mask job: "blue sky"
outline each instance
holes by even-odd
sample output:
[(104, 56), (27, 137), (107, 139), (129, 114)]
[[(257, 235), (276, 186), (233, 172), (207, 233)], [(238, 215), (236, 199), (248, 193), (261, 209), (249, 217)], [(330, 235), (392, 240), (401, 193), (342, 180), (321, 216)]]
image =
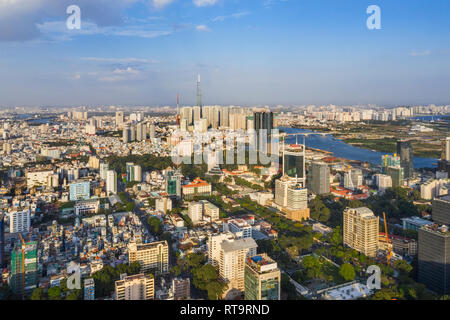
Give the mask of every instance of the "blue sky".
[[(160, 0), (0, 0), (0, 106), (36, 105), (174, 105), (179, 91), (184, 105), (195, 103), (196, 74), (201, 74), (204, 104), (264, 105), (269, 104), (374, 104), (382, 105), (450, 104), (450, 0), (390, 0)], [(66, 29), (66, 7), (73, 3), (81, 8), (81, 30)], [(378, 5), (381, 10), (381, 30), (369, 30), (366, 26), (368, 5)]]

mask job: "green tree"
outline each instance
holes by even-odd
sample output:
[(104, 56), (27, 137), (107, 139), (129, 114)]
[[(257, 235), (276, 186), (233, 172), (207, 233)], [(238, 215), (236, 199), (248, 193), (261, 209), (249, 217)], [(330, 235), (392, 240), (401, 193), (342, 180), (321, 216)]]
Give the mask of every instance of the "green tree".
[(354, 268), (351, 264), (347, 263), (344, 263), (340, 268), (339, 274), (347, 281), (351, 281), (354, 280), (355, 276), (356, 276)]
[(48, 296), (50, 300), (61, 300), (61, 292), (62, 292), (59, 286), (55, 286), (48, 289)]
[(46, 299), (45, 295), (44, 290), (43, 288), (38, 288), (34, 289), (32, 294), (30, 298), (32, 300), (44, 300)]

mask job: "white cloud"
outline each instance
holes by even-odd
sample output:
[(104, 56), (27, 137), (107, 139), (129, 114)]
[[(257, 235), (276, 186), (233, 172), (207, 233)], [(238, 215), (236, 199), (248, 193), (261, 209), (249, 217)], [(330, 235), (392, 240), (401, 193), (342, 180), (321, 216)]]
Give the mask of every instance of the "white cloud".
[(417, 56), (426, 56), (431, 55), (431, 51), (429, 50), (424, 50), (426, 51), (418, 52), (414, 51), (410, 52), (410, 56), (416, 57)]
[(106, 26), (102, 27), (92, 22), (81, 22), (81, 29), (68, 30), (66, 27), (65, 21), (53, 21), (51, 22), (46, 22), (37, 25), (39, 32), (43, 35), (52, 40), (69, 40), (73, 37), (83, 35), (93, 35), (116, 36), (150, 38), (154, 38), (169, 35), (173, 33), (172, 30), (161, 30), (155, 29), (155, 26), (151, 25), (134, 25), (112, 26)]
[(136, 80), (141, 79), (140, 74), (141, 76), (141, 71), (129, 67), (121, 69), (122, 68), (117, 68), (103, 76), (97, 79), (102, 82), (116, 82), (123, 81)]
[(157, 8), (162, 8), (172, 3), (174, 1), (172, 0), (152, 0), (153, 6)]
[(206, 32), (211, 31), (209, 27), (205, 25), (198, 25), (197, 27), (196, 25), (196, 30), (202, 32)]
[(80, 60), (97, 62), (116, 63), (141, 63), (145, 64), (152, 63), (150, 64), (157, 63), (157, 61), (149, 59), (135, 58), (130, 57), (126, 58), (114, 58), (94, 57), (84, 57)]
[(232, 18), (237, 19), (246, 16), (250, 14), (250, 12), (246, 11), (242, 11), (233, 14), (221, 16), (218, 16), (211, 20), (215, 22), (219, 21), (221, 22), (228, 19)]
[(81, 8), (81, 14), (82, 24), (90, 22), (102, 27), (113, 26), (117, 26), (123, 23), (126, 9), (141, 0), (117, 0), (113, 1), (107, 0), (76, 0), (6, 0), (0, 0), (0, 41), (26, 41), (38, 38), (43, 36), (38, 26), (49, 22), (67, 19), (66, 7), (75, 3)]
[(201, 7), (214, 5), (219, 1), (217, 0), (193, 0), (193, 4), (198, 7)]

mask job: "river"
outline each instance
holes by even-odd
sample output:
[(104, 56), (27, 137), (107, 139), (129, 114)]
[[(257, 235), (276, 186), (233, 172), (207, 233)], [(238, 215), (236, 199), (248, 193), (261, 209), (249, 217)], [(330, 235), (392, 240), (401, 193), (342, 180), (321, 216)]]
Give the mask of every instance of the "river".
[[(378, 152), (360, 148), (347, 144), (340, 140), (335, 139), (332, 135), (323, 136), (318, 134), (316, 135), (310, 135), (306, 137), (306, 146), (312, 148), (333, 152), (333, 156), (340, 158), (343, 158), (351, 160), (358, 160), (371, 163), (375, 165), (381, 165), (381, 156), (388, 153)], [(433, 168), (437, 166), (437, 159), (414, 157), (414, 164), (415, 168), (425, 168), (423, 167)], [(312, 130), (294, 128), (280, 127), (279, 129), (284, 131), (290, 134), (295, 133), (299, 133), (299, 135), (306, 132), (310, 133)], [(287, 136), (286, 142), (293, 145), (296, 141), (296, 136)], [(303, 137), (299, 136), (298, 142), (302, 144)]]

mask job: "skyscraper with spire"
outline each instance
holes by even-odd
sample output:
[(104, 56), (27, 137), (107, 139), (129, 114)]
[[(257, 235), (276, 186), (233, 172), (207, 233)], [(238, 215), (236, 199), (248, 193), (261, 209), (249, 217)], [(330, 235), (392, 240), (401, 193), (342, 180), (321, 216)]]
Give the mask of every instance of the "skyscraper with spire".
[(200, 79), (200, 75), (198, 75), (197, 86), (197, 106), (201, 107), (200, 108), (200, 118), (204, 117), (203, 116), (202, 109), (202, 99), (201, 88)]

